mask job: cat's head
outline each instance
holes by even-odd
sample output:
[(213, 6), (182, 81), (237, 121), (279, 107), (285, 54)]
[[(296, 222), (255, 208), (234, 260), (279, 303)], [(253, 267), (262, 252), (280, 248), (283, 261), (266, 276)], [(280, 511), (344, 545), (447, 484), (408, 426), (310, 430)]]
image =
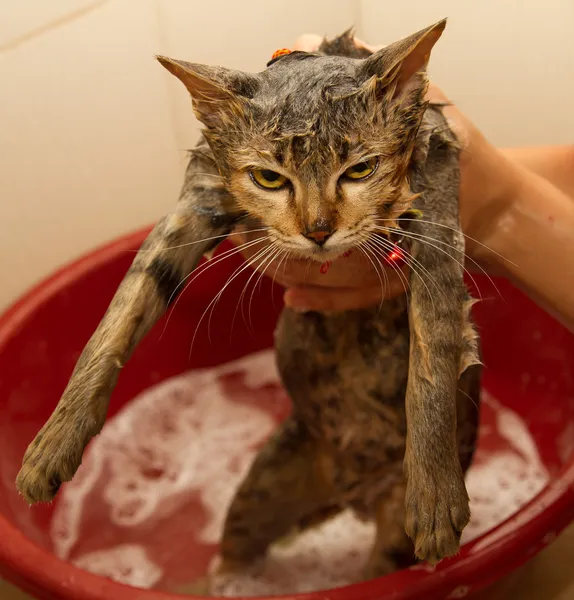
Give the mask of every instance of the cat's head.
[(426, 76), (424, 72), (431, 50), (445, 28), (445, 20), (361, 59), (301, 52), (294, 52), (276, 61), (261, 73), (250, 74), (223, 68), (195, 64), (159, 57), (160, 62), (184, 83), (192, 96), (195, 113), (205, 126), (204, 133), (215, 155), (221, 175), (242, 210), (269, 228), (270, 239), (295, 255), (323, 261), (339, 255), (365, 241), (377, 231), (382, 219), (393, 221), (407, 210), (413, 197), (407, 178), (407, 170), (425, 108)]

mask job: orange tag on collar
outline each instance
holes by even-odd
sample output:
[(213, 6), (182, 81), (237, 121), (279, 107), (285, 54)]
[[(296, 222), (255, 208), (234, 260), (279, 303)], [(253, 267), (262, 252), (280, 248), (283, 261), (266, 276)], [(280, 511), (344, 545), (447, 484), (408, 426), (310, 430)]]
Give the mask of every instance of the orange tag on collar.
[(275, 62), (280, 59), (280, 58), (289, 54), (292, 52), (291, 50), (286, 48), (282, 48), (282, 49), (277, 50), (273, 53), (272, 57), (269, 61), (266, 66), (268, 67)]
[(291, 53), (291, 50), (286, 48), (281, 48), (283, 49), (279, 49), (274, 52), (270, 60), (274, 60), (280, 57)]

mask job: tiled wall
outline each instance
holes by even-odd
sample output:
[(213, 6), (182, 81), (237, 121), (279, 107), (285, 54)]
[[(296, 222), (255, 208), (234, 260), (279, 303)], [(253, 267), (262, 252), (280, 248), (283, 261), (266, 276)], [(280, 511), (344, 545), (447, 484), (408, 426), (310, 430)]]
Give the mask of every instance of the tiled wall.
[(572, 102), (574, 87), (574, 0), (566, 0), (409, 0), (408, 6), (397, 0), (29, 0), (0, 4), (0, 308), (56, 266), (117, 235), (153, 221), (172, 206), (178, 194), (186, 149), (196, 140), (198, 130), (184, 88), (152, 59), (156, 53), (200, 61), (258, 71), (277, 47), (288, 46), (303, 31), (334, 34), (353, 24), (371, 42), (387, 42), (447, 15), (452, 19), (432, 61), (432, 74), (498, 144), (571, 142), (574, 138)]
[(362, 26), (364, 35), (370, 40), (380, 40), (385, 43), (448, 16), (448, 24), (443, 36), (433, 52), (430, 68), (434, 81), (461, 107), (494, 143), (501, 146), (570, 143), (574, 142), (574, 40), (574, 0), (410, 0), (404, 3), (397, 0), (362, 0)]

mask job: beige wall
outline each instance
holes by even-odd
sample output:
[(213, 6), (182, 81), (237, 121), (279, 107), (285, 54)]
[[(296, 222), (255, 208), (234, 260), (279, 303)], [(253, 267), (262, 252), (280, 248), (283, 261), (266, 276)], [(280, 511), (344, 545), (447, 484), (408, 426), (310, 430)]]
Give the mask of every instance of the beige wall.
[(449, 0), (409, 0), (408, 4), (394, 0), (252, 0), (243, 1), (149, 0), (29, 0), (1, 3), (0, 16), (0, 307), (6, 304), (56, 266), (106, 240), (155, 220), (172, 206), (178, 193), (186, 149), (192, 145), (198, 133), (183, 86), (169, 77), (153, 59), (154, 53), (259, 71), (275, 48), (289, 45), (303, 31), (334, 34), (355, 23), (363, 36), (374, 42), (387, 42), (447, 15), (452, 19), (432, 61), (432, 75), (499, 144), (572, 142), (574, 135), (572, 100), (574, 96), (574, 0)]
[(432, 56), (429, 71), (434, 80), (477, 124), (496, 145), (515, 145), (569, 143), (574, 141), (574, 6), (574, 0), (410, 0), (403, 2), (396, 0), (363, 0), (362, 32), (369, 42), (386, 43), (448, 16), (448, 25)]

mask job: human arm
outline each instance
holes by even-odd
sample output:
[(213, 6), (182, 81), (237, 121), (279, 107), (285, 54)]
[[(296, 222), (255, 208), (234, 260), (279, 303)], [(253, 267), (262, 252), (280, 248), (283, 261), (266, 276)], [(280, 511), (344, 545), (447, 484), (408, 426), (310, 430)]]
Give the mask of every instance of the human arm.
[(511, 195), (506, 201), (507, 208), (498, 220), (496, 226), (488, 237), (488, 245), (507, 259), (496, 260), (498, 270), (568, 328), (574, 332), (574, 153), (571, 148), (516, 149), (503, 151), (509, 162), (509, 175), (513, 180), (510, 190)]
[(506, 157), (539, 176), (547, 180), (574, 201), (574, 144), (570, 145), (544, 146), (534, 146), (500, 149)]

